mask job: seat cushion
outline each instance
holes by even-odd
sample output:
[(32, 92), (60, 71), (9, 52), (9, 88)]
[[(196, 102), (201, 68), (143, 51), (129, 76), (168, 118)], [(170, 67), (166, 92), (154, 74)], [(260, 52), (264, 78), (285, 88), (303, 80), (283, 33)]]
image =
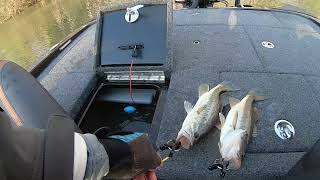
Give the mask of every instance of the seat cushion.
[(8, 114), (13, 124), (20, 126), (25, 126), (33, 128), (37, 128), (46, 129), (48, 121), (50, 115), (55, 114), (67, 114), (64, 110), (53, 98), (32, 75), (28, 72), (16, 64), (12, 62), (6, 61), (0, 61), (0, 105), (3, 110)]

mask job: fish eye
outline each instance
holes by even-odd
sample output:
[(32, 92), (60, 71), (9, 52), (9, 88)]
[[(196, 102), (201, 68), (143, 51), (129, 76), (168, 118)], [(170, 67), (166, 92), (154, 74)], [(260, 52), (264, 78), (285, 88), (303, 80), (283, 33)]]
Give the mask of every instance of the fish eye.
[(194, 138), (197, 139), (199, 138), (199, 134), (198, 133), (194, 133)]

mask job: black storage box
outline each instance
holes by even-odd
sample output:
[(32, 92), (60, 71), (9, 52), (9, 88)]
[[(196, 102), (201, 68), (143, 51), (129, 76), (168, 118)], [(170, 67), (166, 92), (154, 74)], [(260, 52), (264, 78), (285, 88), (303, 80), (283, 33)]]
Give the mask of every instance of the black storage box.
[[(170, 40), (172, 25), (172, 3), (170, 0), (168, 4), (141, 4), (145, 6), (138, 10), (139, 14), (137, 21), (130, 23), (126, 21), (125, 16), (127, 9), (134, 6), (132, 4), (117, 10), (105, 10), (99, 12), (97, 21), (96, 42), (96, 56), (97, 74), (104, 80), (109, 81), (110, 75), (116, 73), (120, 76), (119, 80), (125, 80), (124, 76), (128, 77), (130, 65), (133, 64), (132, 70), (134, 75), (133, 81), (137, 80), (138, 76), (141, 80), (141, 76), (153, 76), (153, 79), (163, 79), (169, 75), (171, 70), (172, 52)], [(114, 76), (112, 76), (113, 82), (115, 81)]]

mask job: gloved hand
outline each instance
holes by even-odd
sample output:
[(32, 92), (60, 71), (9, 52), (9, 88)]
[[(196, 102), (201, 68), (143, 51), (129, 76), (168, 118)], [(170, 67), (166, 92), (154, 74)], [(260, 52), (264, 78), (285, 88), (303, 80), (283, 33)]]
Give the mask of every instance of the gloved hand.
[(106, 151), (109, 156), (109, 160), (110, 170), (106, 178), (115, 179), (129, 179), (133, 177), (144, 173), (151, 169), (155, 169), (161, 165), (161, 159), (159, 155), (156, 151), (156, 148), (151, 144), (147, 135), (142, 133), (124, 132), (119, 132), (111, 134), (106, 138), (98, 140), (103, 144)]

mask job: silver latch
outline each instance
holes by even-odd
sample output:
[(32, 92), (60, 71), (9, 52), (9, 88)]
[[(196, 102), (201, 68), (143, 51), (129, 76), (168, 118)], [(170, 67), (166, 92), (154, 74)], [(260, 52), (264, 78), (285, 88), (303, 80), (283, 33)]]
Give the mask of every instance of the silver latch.
[(267, 41), (263, 41), (262, 43), (261, 41), (262, 46), (269, 49), (272, 49), (276, 46), (271, 42)]
[(294, 126), (288, 121), (286, 120), (278, 120), (274, 125), (274, 129), (275, 131), (278, 136), (279, 137), (284, 140), (288, 139), (292, 139), (295, 134)]
[(143, 5), (136, 5), (136, 6), (129, 8), (127, 8), (127, 11), (125, 15), (125, 20), (130, 23), (132, 23), (136, 21), (137, 21), (138, 17), (139, 19), (139, 14), (138, 10), (143, 7), (145, 6)]

